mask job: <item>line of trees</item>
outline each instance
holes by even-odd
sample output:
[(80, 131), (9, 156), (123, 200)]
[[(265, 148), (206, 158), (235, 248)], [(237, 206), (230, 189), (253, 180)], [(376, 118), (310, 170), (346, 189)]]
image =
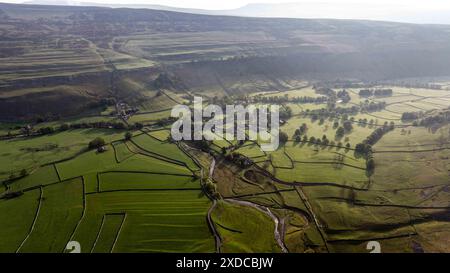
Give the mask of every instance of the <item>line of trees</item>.
[[(328, 139), (326, 135), (323, 135), (322, 138), (317, 138), (313, 136), (309, 138), (306, 134), (302, 136), (300, 135), (294, 135), (294, 141), (298, 143), (302, 142), (305, 143), (309, 143), (314, 145), (323, 146), (331, 146), (335, 147), (342, 148), (344, 147), (343, 143), (341, 142), (336, 143), (335, 141), (331, 140)], [(351, 147), (351, 143), (346, 143), (345, 148), (350, 149)]]
[(450, 110), (446, 111), (444, 111), (432, 116), (426, 117), (421, 120), (420, 119), (419, 125), (421, 126), (430, 127), (430, 126), (442, 124), (450, 122)]
[(300, 136), (306, 134), (306, 133), (308, 129), (307, 125), (308, 124), (304, 123), (297, 129), (296, 130), (294, 134), (295, 138), (297, 136)]
[(450, 110), (446, 110), (435, 114), (434, 115), (430, 115), (425, 117), (425, 113), (423, 112), (406, 112), (402, 114), (402, 121), (410, 121), (414, 120), (413, 126), (419, 126), (430, 127), (430, 126), (442, 124), (450, 122)]
[(375, 169), (375, 162), (373, 156), (372, 146), (378, 142), (385, 134), (395, 129), (395, 125), (392, 121), (389, 125), (387, 122), (382, 127), (378, 128), (361, 143), (358, 143), (355, 147), (355, 154), (363, 156), (366, 160), (366, 170), (368, 175), (371, 176)]
[(369, 97), (373, 96), (382, 97), (392, 96), (393, 94), (393, 90), (391, 89), (361, 89), (359, 92), (359, 96), (364, 97)]
[(401, 117), (402, 121), (407, 121), (416, 120), (423, 116), (423, 112), (404, 112)]
[(327, 102), (328, 98), (324, 96), (316, 97), (310, 97), (306, 96), (300, 97), (293, 97), (289, 98), (286, 94), (285, 96), (269, 96), (271, 97), (263, 96), (258, 96), (253, 99), (254, 102), (267, 103), (278, 104), (291, 102), (292, 103), (297, 103), (301, 104), (310, 103), (323, 103)]
[(363, 142), (356, 145), (355, 148), (355, 152), (361, 155), (368, 156), (372, 153), (372, 146), (378, 142), (385, 134), (395, 129), (395, 125), (392, 121), (389, 125), (386, 121), (383, 127), (378, 128), (367, 137)]
[(35, 130), (28, 126), (21, 128), (21, 134), (29, 136), (47, 135), (52, 134), (56, 132), (61, 132), (66, 131), (72, 129), (87, 129), (91, 128), (100, 129), (110, 129), (123, 130), (127, 129), (134, 130), (132, 129), (138, 130), (142, 129), (144, 125), (138, 122), (132, 125), (128, 125), (121, 122), (94, 122), (90, 123), (78, 123), (70, 124), (64, 123), (57, 127), (53, 127), (49, 126), (40, 128)]
[(361, 111), (368, 112), (374, 112), (383, 110), (386, 106), (386, 102), (382, 101), (383, 102), (376, 102), (370, 101), (372, 102), (365, 101), (365, 102), (360, 104)]

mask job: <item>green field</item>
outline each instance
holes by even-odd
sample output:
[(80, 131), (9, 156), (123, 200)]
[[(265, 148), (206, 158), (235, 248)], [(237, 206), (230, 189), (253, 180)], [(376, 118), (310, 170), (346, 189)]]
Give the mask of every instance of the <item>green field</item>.
[[(385, 110), (351, 115), (353, 129), (337, 138), (335, 123), (343, 127), (344, 121), (339, 117), (313, 121), (310, 116), (304, 114), (306, 110), (326, 109), (326, 104), (303, 104), (287, 103), (293, 115), (280, 129), (288, 135), (288, 141), (273, 152), (263, 152), (257, 142), (217, 140), (210, 144), (210, 151), (216, 158), (215, 173), (203, 181), (201, 175), (209, 174), (212, 157), (201, 151), (169, 141), (170, 127), (150, 127), (132, 132), (131, 139), (124, 140), (124, 130), (77, 129), (39, 137), (25, 137), (2, 141), (2, 176), (5, 181), (13, 174), (17, 177), (0, 189), (1, 194), (24, 192), (11, 199), (0, 199), (0, 210), (7, 221), (1, 221), (1, 236), (7, 239), (1, 241), (0, 252), (64, 252), (66, 243), (74, 240), (81, 243), (82, 252), (95, 253), (128, 252), (215, 252), (218, 246), (221, 252), (281, 252), (283, 247), (287, 252), (366, 252), (364, 242), (372, 240), (382, 240), (387, 251), (413, 252), (412, 241), (431, 251), (443, 250), (443, 246), (432, 246), (429, 241), (433, 230), (444, 236), (449, 233), (442, 229), (443, 221), (431, 222), (429, 217), (440, 217), (440, 210), (448, 206), (448, 182), (450, 133), (448, 124), (435, 128), (413, 126), (400, 120), (403, 112), (426, 111), (441, 111), (448, 101), (443, 91), (423, 95), (415, 90), (395, 89), (393, 97), (368, 99), (388, 102)], [(396, 127), (373, 145), (374, 173), (366, 172), (366, 159), (355, 153), (354, 147), (386, 122), (395, 121)], [(180, 96), (167, 92), (141, 109), (163, 109), (172, 105)], [(230, 201), (219, 200), (208, 216), (212, 203), (202, 185), (208, 180), (213, 182), (219, 196)], [(155, 122), (169, 113), (163, 112), (134, 114), (129, 121)], [(261, 94), (265, 96), (315, 96), (314, 89), (304, 88), (285, 92)], [(245, 156), (255, 163), (244, 168), (224, 159), (224, 155)], [(106, 140), (105, 151), (87, 150), (87, 143), (97, 136)], [(277, 229), (282, 235), (282, 247), (276, 238), (273, 218), (257, 207), (269, 209), (279, 222)], [(72, 119), (73, 123), (105, 121), (105, 116)], [(305, 136), (323, 140), (324, 135), (329, 141), (327, 146), (302, 141)], [(299, 141), (293, 136), (302, 123), (308, 127)], [(352, 100), (345, 108), (363, 101), (355, 92), (350, 92)], [(41, 124), (38, 128), (60, 125), (65, 120)], [(17, 178), (22, 169), (26, 169), (26, 177)], [(247, 205), (238, 204), (231, 200), (245, 201)], [(373, 124), (358, 124), (365, 119)]]
[(19, 247), (30, 232), (35, 219), (40, 200), (40, 190), (36, 190), (30, 192), (19, 198), (11, 200), (0, 200), (0, 208), (2, 220), (0, 223), (0, 232), (2, 240), (0, 242), (0, 252), (5, 253), (15, 253)]
[[(29, 5), (0, 3), (0, 253), (68, 253), (67, 243), (80, 242), (82, 253), (339, 253), (346, 252), (367, 253), (367, 242), (381, 242), (383, 252), (450, 252), (450, 77), (450, 26), (443, 24), (411, 24), (373, 20), (266, 18), (239, 16), (219, 16), (143, 8), (116, 8), (55, 5)], [(174, 140), (171, 133), (174, 117), (170, 114), (177, 104), (193, 109), (195, 97), (202, 97), (204, 107), (215, 105), (224, 110), (233, 105), (251, 106), (278, 105), (280, 110), (280, 146), (274, 151), (262, 151), (263, 139)], [(225, 128), (248, 124), (240, 117), (236, 122), (226, 121)], [(213, 117), (223, 119), (226, 115), (218, 113)], [(299, 258), (298, 270), (305, 268)], [(267, 128), (276, 128), (272, 121)]]
[(42, 196), (40, 200), (41, 204), (35, 220), (34, 226), (32, 231), (18, 250), (20, 252), (42, 252), (46, 253), (53, 252), (62, 252), (70, 238), (71, 234), (82, 214), (83, 204), (83, 184), (81, 179), (76, 179), (43, 188), (42, 189)]
[(31, 172), (35, 168), (41, 165), (70, 158), (79, 154), (84, 151), (91, 140), (96, 137), (102, 137), (108, 142), (123, 138), (123, 133), (109, 130), (103, 130), (83, 129), (81, 130), (71, 130), (46, 136), (42, 136), (29, 139), (23, 139), (19, 138), (0, 142), (1, 151), (0, 158), (0, 162), (3, 166), (0, 172), (0, 179), (8, 178), (12, 172), (17, 175), (20, 170), (25, 169)]
[[(2, 238), (8, 236), (8, 240), (2, 240), (0, 252), (63, 252), (67, 243), (72, 240), (80, 241), (83, 252), (207, 252), (214, 252), (214, 242), (206, 221), (206, 214), (211, 202), (202, 194), (200, 179), (195, 177), (189, 167), (198, 170), (196, 163), (175, 145), (161, 142), (145, 134), (131, 139), (159, 153), (152, 158), (152, 152), (139, 154), (129, 148), (125, 142), (115, 142), (102, 153), (95, 151), (86, 151), (71, 159), (46, 166), (46, 157), (37, 158), (35, 164), (44, 163), (25, 177), (9, 184), (8, 192), (15, 192), (24, 190), (24, 194), (10, 200), (0, 200), (0, 210), (5, 211), (1, 214)], [(19, 213), (23, 219), (18, 218)]]
[(213, 218), (216, 226), (222, 238), (223, 242), (222, 249), (225, 253), (229, 252), (234, 253), (238, 252), (249, 253), (272, 253), (281, 252), (275, 240), (273, 232), (273, 223), (269, 216), (268, 216), (254, 208), (236, 205), (225, 202), (221, 202), (215, 209), (213, 213)]
[[(199, 190), (191, 191), (155, 191), (150, 192), (130, 191), (96, 194), (88, 195), (86, 202), (86, 214), (75, 232), (74, 239), (78, 241), (89, 251), (95, 250), (97, 236), (102, 236), (106, 226), (102, 224), (103, 215), (115, 213), (126, 213), (126, 218), (122, 228), (111, 236), (119, 236), (113, 251), (118, 252), (175, 252), (179, 251), (194, 252), (208, 252), (213, 251), (214, 245), (213, 239), (208, 229), (205, 216), (210, 202), (205, 198), (199, 197)], [(99, 235), (91, 231), (99, 231)]]
[(155, 189), (200, 189), (199, 181), (188, 175), (167, 175), (147, 173), (125, 173), (120, 172), (116, 173), (112, 172), (113, 173), (101, 173), (99, 176), (100, 191), (136, 190)]

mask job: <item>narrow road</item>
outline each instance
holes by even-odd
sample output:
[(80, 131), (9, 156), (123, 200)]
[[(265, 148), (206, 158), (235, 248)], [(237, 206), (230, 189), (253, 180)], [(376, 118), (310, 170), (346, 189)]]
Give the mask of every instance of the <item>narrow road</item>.
[(216, 162), (214, 158), (213, 159), (211, 163), (209, 173), (209, 177), (212, 179), (214, 173)]
[[(222, 240), (219, 233), (217, 231), (213, 221), (211, 215), (213, 211), (217, 205), (217, 201), (216, 199), (212, 199), (213, 204), (212, 205), (209, 209), (207, 215), (208, 224), (215, 239), (216, 250), (216, 254), (221, 252)], [(216, 162), (214, 158), (213, 159), (210, 166), (209, 175), (209, 179), (213, 179), (212, 178), (214, 171)], [(203, 175), (203, 170), (202, 173)]]
[(209, 209), (207, 215), (207, 217), (208, 223), (215, 239), (216, 253), (221, 253), (222, 240), (218, 232), (217, 231), (211, 216), (212, 212), (215, 208), (217, 205), (217, 200), (213, 200), (213, 204)]

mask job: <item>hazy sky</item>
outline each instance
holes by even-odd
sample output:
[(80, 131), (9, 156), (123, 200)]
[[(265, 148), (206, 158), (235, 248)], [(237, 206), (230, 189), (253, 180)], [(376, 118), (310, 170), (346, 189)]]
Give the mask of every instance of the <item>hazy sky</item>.
[[(378, 6), (391, 7), (399, 11), (405, 9), (420, 12), (424, 10), (439, 10), (446, 9), (450, 10), (450, 1), (446, 0), (72, 0), (74, 2), (89, 2), (123, 4), (156, 4), (180, 7), (210, 9), (231, 9), (240, 7), (249, 3), (281, 3), (292, 2), (321, 4), (328, 3), (333, 6), (342, 4), (348, 6), (365, 6), (368, 8), (373, 8)], [(0, 0), (0, 2), (20, 3), (27, 0)]]
[(300, 3), (300, 5), (290, 6), (287, 10), (282, 8), (278, 9), (274, 8), (262, 14), (257, 14), (253, 13), (247, 16), (287, 17), (300, 18), (328, 18), (351, 19), (365, 19), (394, 21), (416, 23), (427, 23), (450, 24), (450, 0), (0, 0), (0, 2), (19, 3), (31, 1), (50, 3), (61, 2), (75, 4), (82, 2), (86, 2), (108, 4), (155, 4), (175, 7), (218, 10), (225, 10), (238, 8), (250, 3)]

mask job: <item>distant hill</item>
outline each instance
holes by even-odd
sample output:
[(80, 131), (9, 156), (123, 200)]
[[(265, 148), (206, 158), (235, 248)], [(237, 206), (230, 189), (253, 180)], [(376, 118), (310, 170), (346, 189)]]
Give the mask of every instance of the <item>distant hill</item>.
[(162, 72), (170, 76), (177, 93), (187, 91), (223, 94), (262, 91), (289, 88), (293, 82), (300, 80), (316, 80), (353, 79), (373, 81), (411, 77), (450, 76), (450, 26), (438, 25), (423, 25), (357, 20), (255, 18), (201, 15), (148, 9), (116, 9), (100, 7), (24, 5), (0, 4), (0, 117), (7, 119), (36, 113), (45, 114), (49, 112), (64, 115), (72, 115), (101, 105), (102, 99), (111, 95), (126, 101), (139, 101), (153, 92), (154, 82)]
[(199, 14), (215, 15), (219, 15), (224, 13), (227, 11), (212, 11), (200, 9), (196, 9), (180, 8), (161, 5), (143, 4), (110, 4), (91, 2), (78, 1), (64, 0), (30, 0), (32, 1), (27, 1), (22, 4), (31, 5), (45, 5), (68, 6), (75, 6), (98, 7), (121, 8), (148, 9), (168, 11), (188, 13)]
[[(392, 11), (389, 5), (385, 3), (379, 4), (375, 2), (369, 5), (366, 3), (362, 4), (354, 3), (332, 3), (325, 1), (313, 1), (302, 3), (252, 3), (236, 9), (226, 10), (216, 10), (196, 9), (180, 8), (161, 5), (141, 4), (108, 4), (83, 1), (59, 0), (32, 0), (24, 3), (28, 4), (55, 5), (100, 6), (98, 7), (149, 9), (170, 11), (199, 14), (212, 15), (223, 15), (253, 17), (282, 18), (323, 18), (346, 19), (364, 19), (425, 24), (450, 24), (450, 9), (428, 10), (423, 10), (415, 12), (405, 8), (397, 8)], [(379, 11), (384, 9), (384, 13)], [(396, 4), (393, 1), (392, 5)]]

